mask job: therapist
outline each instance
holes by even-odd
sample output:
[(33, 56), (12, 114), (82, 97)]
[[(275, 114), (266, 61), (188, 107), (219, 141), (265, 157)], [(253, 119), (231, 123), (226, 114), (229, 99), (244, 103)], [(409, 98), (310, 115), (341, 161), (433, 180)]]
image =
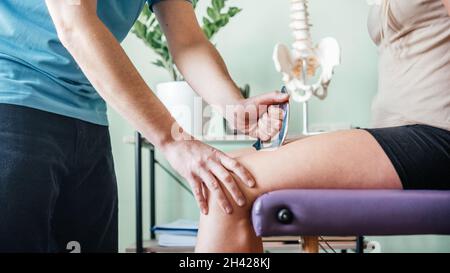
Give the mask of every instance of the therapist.
[[(1, 0), (0, 6), (0, 251), (54, 252), (64, 251), (71, 240), (79, 242), (82, 252), (116, 252), (118, 238), (117, 189), (109, 136), (105, 101), (115, 109), (163, 153), (170, 163), (191, 185), (202, 212), (206, 214), (208, 209), (204, 193), (206, 188), (214, 194), (224, 211), (232, 214), (232, 201), (243, 207), (246, 201), (237, 184), (242, 183), (251, 188), (255, 183), (248, 171), (236, 161), (217, 150), (196, 140), (175, 139), (171, 133), (175, 121), (145, 83), (119, 44), (130, 30), (144, 5), (145, 0), (110, 0), (106, 1), (88, 0)], [(242, 131), (252, 136), (267, 139), (276, 133), (280, 126), (280, 116), (273, 106), (257, 114), (258, 118), (241, 120), (236, 117), (249, 116), (245, 109), (284, 103), (289, 97), (276, 92), (245, 100), (232, 80), (221, 57), (205, 37), (197, 22), (191, 2), (183, 0), (158, 0), (149, 2), (167, 38), (171, 54), (178, 68), (189, 83), (208, 103), (224, 107), (232, 105), (235, 110), (227, 114), (227, 119)], [(234, 200), (226, 199), (225, 191), (229, 192)]]

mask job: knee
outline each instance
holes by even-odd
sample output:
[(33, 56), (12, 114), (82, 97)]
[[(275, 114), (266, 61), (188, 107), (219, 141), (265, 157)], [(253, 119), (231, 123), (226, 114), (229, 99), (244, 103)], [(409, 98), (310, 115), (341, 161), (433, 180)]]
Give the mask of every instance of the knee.
[(226, 213), (220, 200), (216, 195), (208, 194), (208, 217), (215, 218), (220, 222), (223, 221), (238, 221), (242, 219), (248, 219), (252, 206), (254, 200), (252, 197), (248, 198), (244, 192), (244, 194), (246, 197), (246, 202), (244, 206), (239, 206), (235, 200), (231, 196), (229, 193), (226, 193), (227, 198), (230, 205), (231, 205), (232, 211), (231, 213)]

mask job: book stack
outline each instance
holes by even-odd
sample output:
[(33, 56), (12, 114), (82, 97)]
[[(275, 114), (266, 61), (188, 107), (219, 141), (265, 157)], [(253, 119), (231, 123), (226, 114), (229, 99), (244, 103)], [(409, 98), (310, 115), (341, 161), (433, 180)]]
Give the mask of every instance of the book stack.
[(197, 236), (198, 230), (198, 222), (190, 220), (183, 219), (179, 219), (173, 222), (153, 227), (152, 231), (153, 230), (157, 236), (158, 241), (158, 245), (166, 247), (194, 247), (196, 243)]

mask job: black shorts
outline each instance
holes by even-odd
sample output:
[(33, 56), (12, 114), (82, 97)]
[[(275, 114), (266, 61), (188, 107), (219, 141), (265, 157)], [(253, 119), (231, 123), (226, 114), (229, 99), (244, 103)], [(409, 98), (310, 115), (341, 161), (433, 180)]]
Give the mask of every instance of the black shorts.
[(450, 131), (425, 125), (407, 125), (407, 126), (373, 129), (366, 129), (379, 143), (391, 161), (401, 180), (404, 189), (450, 190)]

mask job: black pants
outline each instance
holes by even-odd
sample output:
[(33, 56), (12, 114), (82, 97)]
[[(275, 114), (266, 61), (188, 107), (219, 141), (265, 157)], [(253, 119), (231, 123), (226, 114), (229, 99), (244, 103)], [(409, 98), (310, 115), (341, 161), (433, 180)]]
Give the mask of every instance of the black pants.
[(401, 180), (404, 189), (441, 190), (450, 190), (450, 131), (425, 125), (407, 125), (404, 126), (374, 129), (366, 129), (378, 142), (391, 161)]
[(108, 129), (109, 128), (58, 115), (25, 107), (4, 104), (0, 104), (0, 252), (68, 252), (72, 250), (84, 252), (117, 252), (118, 231), (117, 206), (117, 188)]

